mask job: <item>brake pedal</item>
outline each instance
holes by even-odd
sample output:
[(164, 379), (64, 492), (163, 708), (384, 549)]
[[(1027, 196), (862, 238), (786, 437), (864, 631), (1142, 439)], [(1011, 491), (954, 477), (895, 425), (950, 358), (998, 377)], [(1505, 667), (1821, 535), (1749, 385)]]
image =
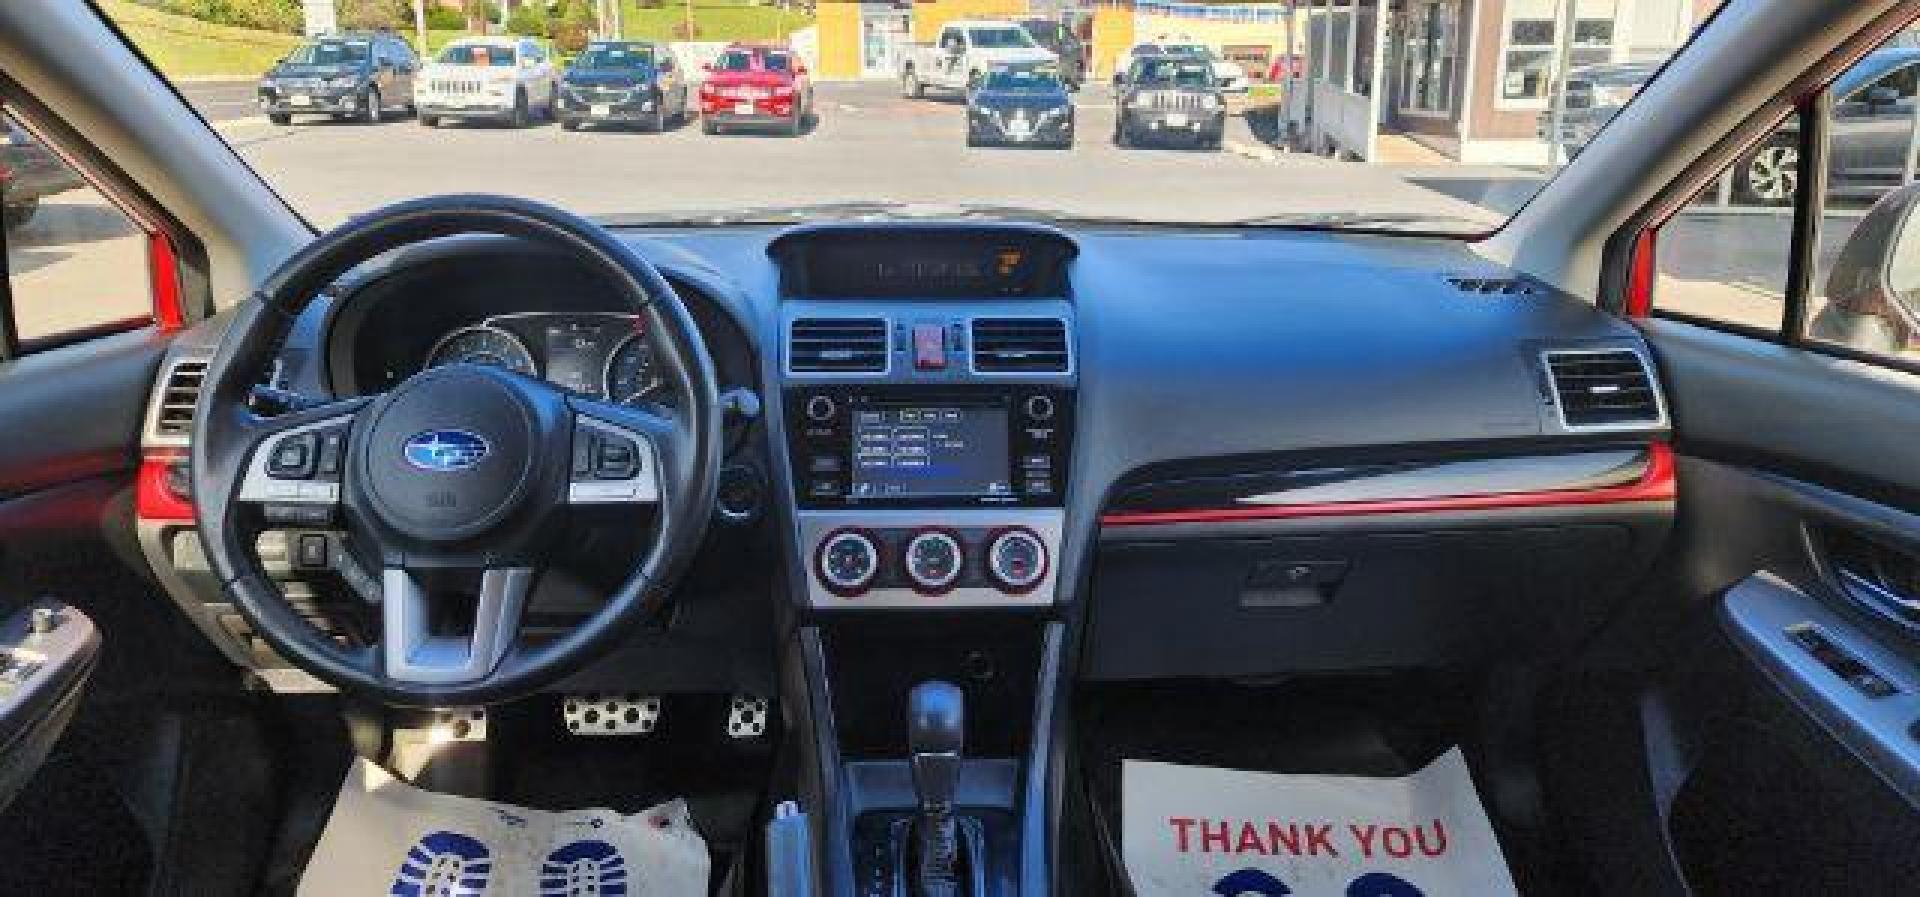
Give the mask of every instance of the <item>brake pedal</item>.
[(736, 740), (745, 740), (759, 737), (765, 733), (768, 724), (769, 710), (769, 701), (765, 698), (743, 695), (734, 695), (731, 700), (727, 722), (727, 735)]
[(562, 703), (563, 724), (570, 733), (578, 735), (643, 735), (655, 731), (662, 713), (662, 700), (657, 696), (645, 696), (632, 693), (589, 693), (564, 696)]

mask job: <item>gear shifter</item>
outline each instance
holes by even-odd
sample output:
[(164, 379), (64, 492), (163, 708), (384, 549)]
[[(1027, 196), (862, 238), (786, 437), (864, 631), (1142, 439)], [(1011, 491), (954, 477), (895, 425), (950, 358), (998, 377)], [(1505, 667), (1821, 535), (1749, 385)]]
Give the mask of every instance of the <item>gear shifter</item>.
[(914, 829), (915, 866), (912, 872), (912, 897), (957, 897), (960, 893), (959, 840), (953, 811), (964, 739), (964, 697), (959, 687), (936, 679), (916, 685), (909, 694), (907, 723), (910, 767), (920, 813)]

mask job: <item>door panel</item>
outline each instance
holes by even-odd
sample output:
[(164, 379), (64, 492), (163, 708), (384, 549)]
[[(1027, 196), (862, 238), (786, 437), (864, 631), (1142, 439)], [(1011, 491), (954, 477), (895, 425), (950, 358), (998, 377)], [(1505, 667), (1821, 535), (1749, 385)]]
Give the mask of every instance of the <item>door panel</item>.
[[(1562, 699), (1549, 749), (1552, 779), (1604, 893), (1622, 881), (1645, 893), (1900, 892), (1920, 871), (1920, 666), (1920, 601), (1913, 627), (1874, 607), (1856, 579), (1898, 593), (1920, 579), (1920, 567), (1895, 569), (1920, 554), (1920, 460), (1910, 435), (1920, 431), (1920, 376), (1677, 321), (1645, 322), (1668, 391), (1679, 461), (1679, 514), (1664, 570), (1583, 660), (1587, 670)], [(1632, 755), (1628, 763), (1597, 759), (1602, 744)]]

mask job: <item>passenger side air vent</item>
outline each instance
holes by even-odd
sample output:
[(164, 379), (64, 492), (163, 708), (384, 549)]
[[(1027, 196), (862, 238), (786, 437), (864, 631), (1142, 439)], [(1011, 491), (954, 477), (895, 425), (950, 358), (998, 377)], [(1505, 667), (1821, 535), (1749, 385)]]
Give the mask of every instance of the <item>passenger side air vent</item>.
[(157, 406), (153, 418), (153, 434), (162, 439), (184, 441), (190, 434), (193, 426), (195, 409), (207, 366), (206, 360), (182, 359), (174, 362), (167, 372), (156, 397)]
[(797, 373), (884, 373), (888, 368), (888, 342), (887, 321), (883, 318), (815, 318), (795, 320), (790, 331), (789, 354), (789, 371)]
[(1531, 279), (1520, 277), (1486, 277), (1448, 276), (1445, 280), (1458, 291), (1469, 296), (1482, 297), (1531, 297), (1543, 293), (1540, 285)]
[(973, 371), (980, 373), (1067, 373), (1071, 367), (1069, 340), (1065, 321), (1057, 318), (978, 318), (971, 322), (971, 341), (973, 353)]
[(1650, 371), (1643, 357), (1636, 351), (1624, 349), (1548, 351), (1545, 355), (1545, 362), (1563, 424), (1568, 430), (1633, 428), (1660, 425), (1663, 417), (1661, 403)]

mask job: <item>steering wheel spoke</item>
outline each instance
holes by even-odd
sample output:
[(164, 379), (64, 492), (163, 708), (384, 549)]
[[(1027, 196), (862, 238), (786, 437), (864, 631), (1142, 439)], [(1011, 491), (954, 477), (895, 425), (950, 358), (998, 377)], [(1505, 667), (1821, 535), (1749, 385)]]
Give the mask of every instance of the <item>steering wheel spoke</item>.
[(269, 522), (303, 522), (301, 508), (308, 513), (339, 506), (345, 485), (348, 447), (355, 419), (371, 399), (358, 397), (271, 418), (253, 417), (246, 428), (252, 443), (243, 472), (237, 501), (266, 507)]
[(667, 415), (623, 405), (575, 397), (569, 401), (574, 413), (568, 501), (574, 505), (626, 504), (635, 505), (659, 505), (671, 490), (666, 480), (671, 460), (684, 455), (688, 437), (677, 421)]
[(451, 591), (437, 584), (445, 579), (448, 571), (387, 567), (382, 574), (382, 657), (387, 678), (397, 682), (421, 685), (453, 685), (480, 681), (495, 671), (516, 643), (521, 617), (537, 576), (533, 567), (498, 567), (479, 570), (477, 587)]

